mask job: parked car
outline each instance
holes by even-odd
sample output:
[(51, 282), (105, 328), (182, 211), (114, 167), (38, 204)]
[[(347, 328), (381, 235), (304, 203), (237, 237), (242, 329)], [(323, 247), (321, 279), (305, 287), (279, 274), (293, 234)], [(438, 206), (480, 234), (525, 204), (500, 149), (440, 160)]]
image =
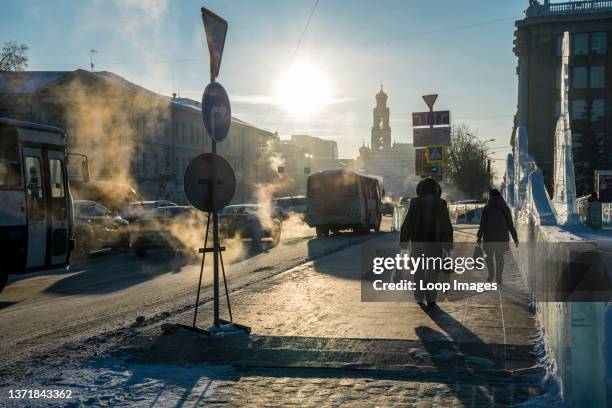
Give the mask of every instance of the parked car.
[(132, 202), (125, 205), (121, 211), (121, 216), (130, 222), (132, 222), (141, 217), (150, 211), (156, 208), (161, 207), (176, 206), (178, 205), (168, 200), (155, 200), (153, 201), (144, 201)]
[(393, 214), (394, 208), (395, 206), (393, 202), (389, 200), (390, 201), (383, 201), (381, 209), (383, 215), (387, 215), (392, 216)]
[(161, 248), (166, 248), (176, 252), (195, 250), (203, 244), (198, 241), (203, 237), (206, 225), (206, 216), (191, 206), (174, 206), (156, 207), (133, 222), (132, 227), (132, 235), (133, 247), (137, 256), (145, 256), (148, 249)]
[[(279, 242), (281, 237), (282, 222), (281, 217), (277, 212), (257, 204), (242, 204), (227, 206), (219, 212), (219, 228), (222, 239), (231, 238), (238, 235), (243, 239), (251, 239), (254, 246), (259, 247), (264, 240), (270, 241), (272, 246), (276, 246)], [(265, 214), (266, 218), (270, 217), (268, 222), (261, 222), (261, 214)]]
[(113, 249), (120, 251), (127, 251), (130, 247), (130, 237), (129, 222), (118, 215), (113, 215), (110, 210), (95, 201), (83, 200), (74, 200), (74, 207), (76, 250), (81, 253), (84, 254), (102, 250)]
[(273, 199), (272, 204), (275, 210), (283, 220), (289, 218), (292, 212), (299, 215), (303, 218), (306, 211), (306, 195), (302, 195), (298, 196), (284, 197)]

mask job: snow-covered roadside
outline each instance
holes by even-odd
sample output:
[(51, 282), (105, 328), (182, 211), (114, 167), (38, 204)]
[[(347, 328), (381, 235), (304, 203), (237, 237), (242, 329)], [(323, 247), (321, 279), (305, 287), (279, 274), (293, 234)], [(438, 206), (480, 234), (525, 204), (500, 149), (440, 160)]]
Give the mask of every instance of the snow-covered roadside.
[[(227, 367), (220, 367), (205, 365), (192, 366), (182, 365), (152, 365), (130, 364), (122, 358), (102, 357), (80, 367), (67, 368), (59, 374), (50, 371), (19, 385), (3, 387), (0, 391), (0, 406), (51, 406), (74, 407), (86, 406), (133, 407), (174, 406), (191, 407), (201, 405), (201, 400), (211, 394), (215, 387), (213, 382), (216, 378), (232, 376), (234, 369)], [(8, 399), (10, 389), (55, 390), (72, 390), (71, 399)]]
[(551, 358), (546, 346), (543, 326), (538, 323), (538, 336), (534, 340), (534, 346), (537, 357), (537, 365), (541, 368), (541, 373), (528, 375), (527, 376), (531, 381), (540, 385), (544, 391), (543, 395), (533, 396), (523, 403), (515, 405), (517, 407), (552, 408), (550, 407), (561, 408), (569, 407), (569, 405), (562, 400), (562, 391), (557, 379), (556, 372), (557, 368), (554, 360)]

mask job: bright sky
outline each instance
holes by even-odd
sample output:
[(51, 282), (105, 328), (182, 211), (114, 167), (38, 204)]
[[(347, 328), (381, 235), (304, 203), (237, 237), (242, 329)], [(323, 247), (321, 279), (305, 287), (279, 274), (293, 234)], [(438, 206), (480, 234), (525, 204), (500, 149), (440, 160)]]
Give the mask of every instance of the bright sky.
[[(228, 89), (234, 115), (257, 126), (276, 131), (283, 137), (304, 133), (336, 140), (342, 157), (355, 157), (362, 140), (369, 141), (374, 97), (382, 82), (388, 95), (393, 139), (400, 142), (412, 141), (411, 112), (426, 110), (421, 94), (439, 93), (436, 109), (450, 109), (453, 123), (466, 122), (482, 140), (497, 139), (488, 146), (506, 148), (509, 142), (517, 96), (516, 60), (512, 52), (514, 20), (522, 18), (528, 0), (491, 1), (487, 0), (318, 0), (153, 1), (121, 0), (3, 0), (0, 18), (0, 41), (14, 40), (29, 46), (30, 70), (58, 70), (89, 69), (90, 49), (95, 49), (95, 69), (111, 71), (150, 89), (168, 95), (175, 91), (181, 96), (199, 100), (208, 79), (208, 52), (205, 45), (200, 7), (204, 5), (228, 20), (229, 29), (219, 81)], [(508, 150), (495, 150), (494, 157), (504, 158)], [(498, 174), (504, 166), (497, 162)]]

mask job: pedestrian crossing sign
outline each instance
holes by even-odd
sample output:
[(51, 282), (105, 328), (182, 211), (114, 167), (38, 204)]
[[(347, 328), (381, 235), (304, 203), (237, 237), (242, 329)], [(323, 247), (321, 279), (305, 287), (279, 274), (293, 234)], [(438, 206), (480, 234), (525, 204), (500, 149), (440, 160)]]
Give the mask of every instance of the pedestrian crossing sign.
[(446, 160), (445, 151), (445, 147), (441, 144), (437, 144), (433, 145), (426, 145), (426, 160), (428, 164), (435, 164), (444, 163)]

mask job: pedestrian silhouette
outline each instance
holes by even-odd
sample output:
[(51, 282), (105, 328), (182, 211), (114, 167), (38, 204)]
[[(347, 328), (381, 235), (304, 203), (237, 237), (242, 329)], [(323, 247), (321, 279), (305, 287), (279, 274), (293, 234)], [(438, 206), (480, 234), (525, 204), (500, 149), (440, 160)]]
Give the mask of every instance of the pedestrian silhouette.
[[(417, 197), (411, 200), (407, 214), (403, 222), (400, 233), (400, 246), (408, 245), (411, 256), (416, 257), (423, 255), (427, 257), (442, 257), (452, 248), (453, 236), (453, 231), (446, 201), (441, 198), (441, 188), (437, 181), (432, 178), (426, 178), (417, 185)], [(422, 304), (425, 299), (429, 307), (436, 307), (437, 290), (421, 290), (420, 282), (426, 285), (430, 283), (437, 283), (439, 270), (420, 268), (414, 273), (414, 280), (417, 286), (414, 293), (416, 301)]]
[(488, 272), (487, 282), (493, 282), (494, 276), (498, 284), (502, 284), (502, 276), (504, 265), (504, 255), (509, 249), (509, 233), (517, 246), (518, 240), (517, 233), (512, 218), (510, 210), (498, 189), (492, 189), (489, 193), (489, 200), (482, 212), (480, 224), (477, 235), (477, 242), (480, 243), (484, 241), (483, 248), (487, 256), (486, 261)]

